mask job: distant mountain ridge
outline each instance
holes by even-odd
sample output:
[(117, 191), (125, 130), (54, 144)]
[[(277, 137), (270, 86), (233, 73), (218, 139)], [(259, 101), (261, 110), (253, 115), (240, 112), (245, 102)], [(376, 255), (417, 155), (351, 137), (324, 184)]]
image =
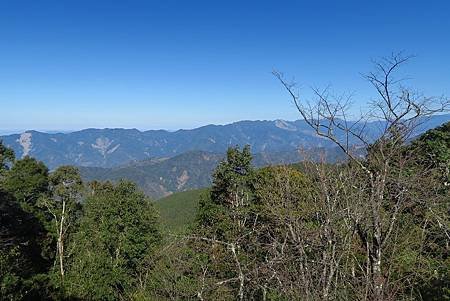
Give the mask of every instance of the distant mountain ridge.
[[(221, 160), (225, 157), (225, 153), (220, 154), (202, 151), (189, 151), (169, 158), (155, 160), (151, 159), (142, 161), (133, 162), (126, 165), (111, 168), (95, 167), (79, 167), (83, 179), (87, 181), (97, 180), (102, 181), (108, 180), (113, 181), (124, 179), (135, 182), (143, 192), (155, 199), (167, 196), (177, 192), (207, 187), (211, 185), (212, 179), (212, 173)], [(297, 163), (303, 159), (303, 155), (299, 152), (295, 151), (289, 152), (261, 153), (253, 155), (253, 166), (258, 167), (271, 165)], [(326, 155), (336, 160), (345, 157), (336, 149), (315, 149), (313, 156), (317, 156), (323, 151)]]
[[(315, 148), (330, 148), (335, 147), (331, 142), (316, 135), (304, 120), (290, 121), (276, 120), (274, 121), (241, 121), (225, 125), (209, 125), (190, 130), (180, 130), (173, 132), (158, 130), (140, 131), (136, 129), (89, 129), (68, 133), (44, 133), (36, 131), (29, 131), (19, 134), (0, 136), (6, 145), (12, 148), (19, 158), (28, 155), (32, 156), (43, 162), (52, 169), (67, 164), (79, 166), (100, 167), (115, 167), (134, 161), (138, 161), (153, 158), (167, 158), (191, 151), (204, 151), (214, 153), (224, 153), (229, 146), (250, 144), (254, 153), (292, 152), (300, 148), (308, 149)], [(427, 121), (421, 130), (424, 131), (450, 120), (450, 114), (435, 116)], [(366, 132), (374, 137), (381, 124), (375, 121), (367, 125)], [(335, 133), (340, 136), (344, 133)], [(349, 141), (353, 144), (357, 141)]]

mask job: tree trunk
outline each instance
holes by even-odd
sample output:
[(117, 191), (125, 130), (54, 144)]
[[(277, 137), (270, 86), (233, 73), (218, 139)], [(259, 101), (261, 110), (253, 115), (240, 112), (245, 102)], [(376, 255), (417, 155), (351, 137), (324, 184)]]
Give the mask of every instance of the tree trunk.
[(372, 281), (374, 296), (373, 295), (374, 300), (380, 301), (383, 300), (384, 281), (382, 272), (382, 268), (381, 264), (382, 260), (382, 238), (381, 209), (383, 203), (384, 195), (385, 173), (383, 176), (379, 175), (373, 184), (371, 184), (375, 186), (372, 191), (376, 194), (373, 198), (374, 202), (372, 206), (373, 229), (373, 233), (372, 252), (371, 256), (372, 274)]
[(63, 237), (64, 233), (63, 231), (64, 227), (66, 203), (67, 202), (63, 201), (62, 208), (62, 212), (61, 216), (59, 232), (57, 244), (59, 258), (60, 270), (61, 278), (63, 282), (64, 279), (64, 257), (63, 259), (64, 253), (64, 246)]

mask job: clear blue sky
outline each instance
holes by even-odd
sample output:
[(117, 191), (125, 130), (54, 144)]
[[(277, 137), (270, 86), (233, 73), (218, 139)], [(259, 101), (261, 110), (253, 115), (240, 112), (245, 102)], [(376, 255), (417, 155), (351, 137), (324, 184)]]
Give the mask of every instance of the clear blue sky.
[(274, 68), (296, 78), (306, 95), (310, 87), (331, 84), (338, 91), (355, 91), (355, 100), (360, 107), (373, 93), (359, 73), (371, 70), (370, 59), (402, 50), (417, 56), (404, 70), (412, 77), (411, 84), (431, 95), (450, 94), (450, 1), (236, 1), (106, 0), (40, 1), (1, 0), (0, 8), (0, 130), (37, 129), (73, 130), (89, 127), (121, 127), (146, 129), (161, 128), (190, 128), (209, 123), (225, 123), (245, 119), (297, 119), (298, 115), (285, 93), (270, 73)]

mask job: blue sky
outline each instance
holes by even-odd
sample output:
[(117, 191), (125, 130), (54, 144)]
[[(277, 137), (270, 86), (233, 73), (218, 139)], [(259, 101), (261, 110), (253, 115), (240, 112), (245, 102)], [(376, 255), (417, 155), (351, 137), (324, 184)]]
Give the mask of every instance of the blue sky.
[(411, 78), (409, 84), (430, 95), (450, 94), (450, 1), (174, 1), (170, 0), (152, 1), (75, 0), (40, 1), (1, 0), (0, 8), (0, 132), (28, 129), (51, 130), (73, 130), (90, 127), (121, 127), (145, 129), (164, 128), (168, 129), (189, 128), (211, 123), (220, 124), (245, 119), (297, 119), (298, 115), (285, 92), (270, 73), (275, 68), (295, 78), (306, 97), (311, 86), (320, 87), (330, 84), (338, 92), (354, 92), (355, 107), (361, 107), (375, 94), (359, 73), (371, 70), (370, 60), (402, 50), (417, 57), (403, 69)]

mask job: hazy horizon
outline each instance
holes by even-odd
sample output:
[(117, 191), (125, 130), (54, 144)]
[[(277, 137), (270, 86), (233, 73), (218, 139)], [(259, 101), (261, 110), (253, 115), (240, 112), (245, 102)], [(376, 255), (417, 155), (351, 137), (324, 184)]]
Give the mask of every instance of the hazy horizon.
[[(42, 129), (34, 128), (12, 129), (0, 129), (0, 136), (19, 134), (29, 131), (36, 131), (50, 134), (61, 133), (65, 134), (84, 130), (91, 129), (124, 129), (129, 130), (136, 129), (142, 132), (147, 131), (156, 131), (161, 130), (169, 132), (175, 132), (181, 130), (190, 130), (212, 125), (215, 126), (223, 126), (246, 121), (254, 122), (263, 121), (279, 121), (293, 122), (303, 120), (303, 118), (300, 118), (289, 120), (279, 118), (277, 119), (249, 119), (237, 120), (229, 122), (221, 123), (212, 123), (204, 124), (197, 126), (181, 128), (182, 127), (165, 128), (135, 127), (96, 127), (86, 127), (75, 129)], [(440, 116), (448, 116), (450, 121), (450, 113), (436, 114), (435, 117)]]
[(197, 126), (187, 127), (169, 127), (165, 128), (159, 127), (125, 127), (117, 126), (109, 127), (103, 126), (95, 127), (83, 127), (75, 129), (45, 129), (33, 128), (11, 129), (0, 129), (0, 135), (19, 134), (28, 131), (37, 131), (47, 133), (69, 133), (89, 129), (136, 129), (140, 131), (162, 130), (166, 131), (173, 132), (180, 130), (189, 130), (194, 129), (205, 126), (212, 125), (222, 126), (245, 121), (272, 121), (281, 120), (291, 122), (296, 121), (302, 119), (300, 118), (289, 120), (283, 119), (277, 118), (279, 119), (249, 119), (237, 120), (228, 122), (220, 123), (215, 123), (201, 124)]

